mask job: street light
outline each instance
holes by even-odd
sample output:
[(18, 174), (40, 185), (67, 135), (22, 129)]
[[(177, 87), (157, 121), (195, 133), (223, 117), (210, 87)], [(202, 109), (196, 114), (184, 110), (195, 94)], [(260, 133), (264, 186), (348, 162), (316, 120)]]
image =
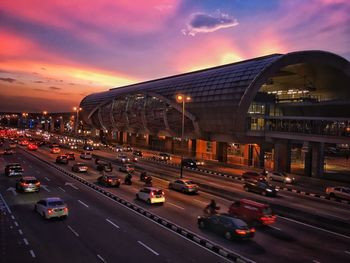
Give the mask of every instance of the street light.
[(28, 113), (24, 112), (22, 114), (22, 118), (23, 116), (25, 120), (25, 124), (24, 127), (27, 128), (27, 121)]
[(76, 120), (74, 124), (74, 133), (76, 136), (78, 127), (79, 115), (79, 111), (83, 110), (82, 109), (81, 107), (73, 107), (73, 109), (76, 113)]
[(46, 116), (48, 113), (48, 111), (43, 111), (42, 113), (44, 117), (44, 125), (43, 130), (47, 131), (46, 130), (46, 122), (47, 124), (46, 120)]
[[(185, 119), (185, 103), (191, 101), (191, 97), (183, 94), (179, 94), (175, 96), (178, 103), (182, 103), (182, 125), (181, 142), (181, 148), (183, 148), (184, 133)], [(181, 155), (180, 172), (180, 178), (183, 178), (183, 150), (181, 150)]]

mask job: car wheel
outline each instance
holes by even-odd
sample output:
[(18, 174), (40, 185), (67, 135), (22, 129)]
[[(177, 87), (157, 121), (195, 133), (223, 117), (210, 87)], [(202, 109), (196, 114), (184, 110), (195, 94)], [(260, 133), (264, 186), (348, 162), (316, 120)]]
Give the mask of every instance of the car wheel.
[(183, 187), (181, 191), (183, 192), (181, 193), (186, 193), (186, 189), (184, 188)]
[(265, 192), (264, 190), (262, 193), (263, 196), (266, 196), (267, 194), (266, 190)]
[(204, 229), (206, 228), (206, 225), (204, 221), (200, 221), (199, 226), (199, 228)]
[(226, 231), (224, 235), (225, 239), (227, 240), (231, 240), (232, 238), (232, 234), (228, 231)]

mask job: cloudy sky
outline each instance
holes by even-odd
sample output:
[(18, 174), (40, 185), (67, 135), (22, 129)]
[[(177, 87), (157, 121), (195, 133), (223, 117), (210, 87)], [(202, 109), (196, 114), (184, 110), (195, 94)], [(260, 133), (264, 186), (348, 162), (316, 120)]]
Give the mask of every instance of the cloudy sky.
[(2, 0), (0, 7), (0, 111), (69, 111), (87, 94), (142, 81), (238, 61), (273, 53), (283, 53), (299, 50), (314, 49), (332, 51), (350, 60), (350, 0), (188, 0), (101, 0), (97, 1), (81, 0)]

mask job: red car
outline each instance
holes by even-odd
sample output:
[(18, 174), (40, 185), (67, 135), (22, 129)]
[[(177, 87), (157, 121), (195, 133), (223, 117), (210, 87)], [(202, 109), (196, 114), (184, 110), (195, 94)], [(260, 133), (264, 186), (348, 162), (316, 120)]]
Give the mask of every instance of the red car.
[(60, 148), (56, 147), (54, 147), (51, 149), (51, 153), (58, 154), (56, 153), (60, 153)]
[(34, 143), (30, 143), (27, 145), (27, 149), (33, 151), (37, 150), (38, 148), (38, 146)]
[(246, 199), (242, 199), (234, 202), (229, 208), (228, 213), (231, 215), (239, 218), (250, 224), (269, 225), (274, 223), (276, 221), (276, 217), (273, 213), (269, 205), (256, 202), (251, 200)]

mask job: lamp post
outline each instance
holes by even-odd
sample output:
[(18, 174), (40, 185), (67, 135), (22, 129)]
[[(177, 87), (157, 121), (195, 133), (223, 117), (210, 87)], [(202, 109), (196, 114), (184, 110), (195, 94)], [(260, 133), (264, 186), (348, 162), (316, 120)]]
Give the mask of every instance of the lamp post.
[(22, 117), (24, 117), (24, 122), (25, 120), (24, 127), (25, 128), (27, 128), (27, 121), (28, 113), (24, 112), (22, 113)]
[[(181, 142), (181, 148), (184, 148), (183, 147), (184, 134), (185, 118), (185, 103), (191, 101), (191, 97), (183, 94), (179, 94), (175, 96), (178, 103), (182, 103), (182, 125)], [(181, 149), (181, 154), (180, 171), (180, 178), (183, 178), (183, 150)]]
[(46, 131), (46, 115), (49, 113), (47, 111), (43, 111), (42, 113), (44, 118), (44, 125), (43, 130)]
[(76, 117), (74, 125), (74, 134), (77, 135), (78, 126), (79, 118), (79, 111), (83, 110), (82, 109), (81, 107), (73, 107), (73, 109), (76, 113)]

